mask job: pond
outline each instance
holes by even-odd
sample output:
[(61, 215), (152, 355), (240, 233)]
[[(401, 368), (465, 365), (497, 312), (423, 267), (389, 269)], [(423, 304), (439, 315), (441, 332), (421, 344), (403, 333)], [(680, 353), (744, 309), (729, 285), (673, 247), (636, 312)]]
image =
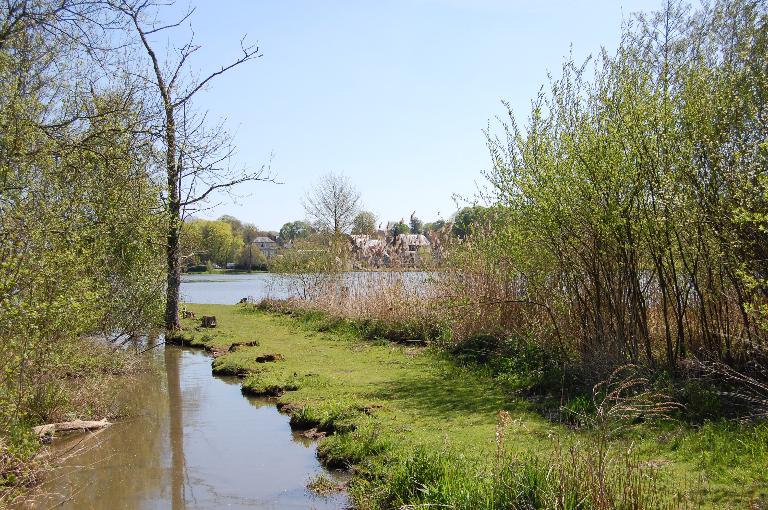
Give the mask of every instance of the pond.
[(140, 399), (142, 411), (136, 416), (97, 433), (74, 436), (56, 441), (52, 448), (65, 458), (63, 464), (52, 471), (35, 501), (24, 508), (117, 509), (310, 509), (342, 509), (348, 504), (343, 493), (326, 498), (313, 495), (306, 487), (309, 480), (322, 473), (338, 479), (341, 475), (327, 472), (318, 462), (314, 443), (291, 430), (288, 417), (279, 413), (272, 401), (243, 397), (238, 379), (211, 376), (211, 358), (198, 351), (169, 346), (166, 350), (159, 347), (156, 356), (165, 373), (148, 375), (136, 384), (134, 393), (127, 398)]

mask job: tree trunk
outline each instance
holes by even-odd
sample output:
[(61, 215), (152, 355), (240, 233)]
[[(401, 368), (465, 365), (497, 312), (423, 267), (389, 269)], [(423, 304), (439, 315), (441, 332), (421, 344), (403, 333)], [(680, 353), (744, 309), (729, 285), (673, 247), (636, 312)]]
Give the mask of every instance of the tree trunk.
[(170, 101), (166, 100), (166, 160), (169, 222), (167, 240), (167, 280), (165, 316), (165, 324), (166, 332), (171, 333), (181, 328), (179, 317), (179, 298), (181, 278), (180, 251), (181, 206), (179, 190), (179, 183), (180, 173), (176, 158), (176, 133), (174, 113)]
[(179, 259), (179, 220), (173, 217), (169, 218), (170, 223), (168, 228), (167, 245), (167, 262), (168, 266), (167, 277), (166, 302), (165, 313), (165, 324), (166, 332), (171, 333), (180, 329), (181, 327), (179, 319), (179, 301), (181, 277), (181, 271)]

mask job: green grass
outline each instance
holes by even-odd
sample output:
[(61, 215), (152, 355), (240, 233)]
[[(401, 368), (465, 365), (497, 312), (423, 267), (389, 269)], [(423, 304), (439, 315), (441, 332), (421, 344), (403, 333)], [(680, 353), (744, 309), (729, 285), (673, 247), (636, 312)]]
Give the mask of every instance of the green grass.
[[(240, 348), (215, 360), (216, 371), (244, 374), (243, 391), (257, 394), (278, 395), (279, 402), (292, 404), (292, 424), (302, 428), (316, 427), (330, 434), (319, 444), (319, 456), (331, 466), (354, 466), (357, 474), (349, 488), (359, 508), (395, 507), (405, 504), (449, 504), (456, 508), (550, 508), (565, 497), (573, 498), (571, 508), (632, 507), (618, 496), (631, 493), (648, 508), (673, 507), (740, 508), (760, 499), (761, 486), (766, 487), (766, 426), (706, 425), (698, 430), (678, 424), (643, 424), (611, 440), (606, 455), (598, 448), (594, 432), (578, 431), (550, 422), (536, 412), (537, 408), (492, 375), (495, 371), (460, 362), (437, 348), (408, 346), (380, 340), (363, 339), (357, 326), (311, 315), (299, 320), (240, 306), (191, 305), (197, 315), (217, 315), (219, 328), (195, 331), (193, 321), (184, 321), (192, 344), (226, 350), (231, 343), (258, 340), (259, 346)], [(616, 495), (607, 506), (593, 495), (601, 483)], [(283, 360), (260, 364), (255, 359), (266, 354), (282, 354)], [(679, 494), (687, 494), (696, 504), (669, 503)], [(594, 477), (595, 466), (607, 465), (606, 474)], [(509, 413), (501, 422), (499, 411)]]

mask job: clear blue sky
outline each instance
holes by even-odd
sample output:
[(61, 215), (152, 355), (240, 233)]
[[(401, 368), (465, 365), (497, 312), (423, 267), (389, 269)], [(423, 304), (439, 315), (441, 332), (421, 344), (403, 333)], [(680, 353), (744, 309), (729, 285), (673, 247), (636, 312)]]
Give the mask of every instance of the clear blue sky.
[(256, 167), (266, 163), (273, 152), (272, 170), (283, 184), (254, 183), (240, 187), (236, 204), (227, 196), (217, 198), (221, 205), (202, 216), (215, 217), (228, 213), (267, 230), (278, 230), (283, 223), (305, 217), (300, 197), (326, 172), (346, 173), (360, 191), (363, 206), (384, 221), (407, 218), (414, 209), (423, 221), (449, 217), (457, 209), (453, 194), (472, 196), (483, 181), (480, 172), (490, 166), (483, 130), (505, 111), (500, 101), (509, 101), (522, 121), (549, 70), (556, 74), (571, 47), (576, 60), (617, 45), (621, 24), (633, 11), (658, 9), (660, 2), (647, 0), (553, 1), (477, 0), (230, 0), (224, 1), (196, 0), (197, 11), (191, 21), (199, 44), (204, 46), (191, 65), (202, 74), (238, 55), (241, 35), (259, 43), (264, 57), (229, 72), (198, 98), (197, 104), (216, 118), (226, 118), (238, 148), (236, 163)]

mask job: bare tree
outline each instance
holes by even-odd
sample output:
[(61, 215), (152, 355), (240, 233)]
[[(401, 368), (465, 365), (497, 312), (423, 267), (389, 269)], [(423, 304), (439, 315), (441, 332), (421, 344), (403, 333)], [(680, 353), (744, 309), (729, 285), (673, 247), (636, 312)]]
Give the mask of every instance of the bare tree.
[(359, 203), (360, 195), (347, 177), (342, 174), (329, 173), (321, 178), (315, 187), (305, 195), (303, 203), (306, 213), (316, 224), (318, 228), (338, 236), (349, 231), (354, 224), (355, 217), (359, 209)]
[(164, 319), (166, 328), (170, 333), (179, 329), (179, 291), (181, 279), (180, 247), (179, 240), (183, 217), (187, 212), (197, 209), (217, 190), (225, 191), (242, 182), (272, 180), (264, 165), (255, 171), (233, 170), (229, 164), (233, 151), (230, 138), (221, 125), (210, 128), (205, 115), (195, 114), (192, 104), (193, 97), (219, 76), (240, 65), (260, 57), (259, 48), (241, 41), (242, 55), (200, 79), (187, 79), (190, 59), (200, 47), (190, 38), (186, 44), (174, 49), (175, 57), (167, 64), (161, 60), (151, 38), (159, 33), (176, 28), (189, 19), (195, 10), (191, 9), (176, 22), (165, 24), (158, 21), (158, 8), (173, 4), (156, 0), (107, 0), (111, 7), (125, 16), (150, 64), (149, 72), (142, 76), (157, 100), (156, 112), (158, 120), (157, 142), (164, 160), (162, 165), (166, 179), (167, 244), (166, 251), (168, 267), (166, 305)]

